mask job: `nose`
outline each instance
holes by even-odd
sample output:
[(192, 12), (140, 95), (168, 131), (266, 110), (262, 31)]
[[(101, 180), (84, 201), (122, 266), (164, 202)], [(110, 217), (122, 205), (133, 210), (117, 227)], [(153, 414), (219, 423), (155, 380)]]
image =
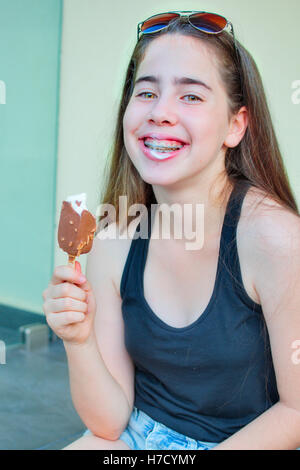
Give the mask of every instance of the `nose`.
[(174, 102), (172, 105), (171, 100), (167, 99), (161, 97), (161, 98), (156, 101), (154, 101), (150, 112), (148, 116), (148, 123), (154, 123), (157, 125), (169, 125), (174, 126), (178, 121), (178, 117), (176, 112), (174, 108)]

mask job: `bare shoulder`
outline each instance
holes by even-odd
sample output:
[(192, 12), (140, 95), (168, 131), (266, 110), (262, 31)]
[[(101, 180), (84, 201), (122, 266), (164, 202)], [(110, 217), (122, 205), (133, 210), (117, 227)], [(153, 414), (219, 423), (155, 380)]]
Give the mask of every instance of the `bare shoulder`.
[(290, 242), (293, 237), (299, 233), (300, 225), (300, 217), (292, 211), (286, 208), (257, 188), (252, 187), (246, 194), (242, 210), (240, 222), (240, 232), (243, 239), (253, 247), (252, 242), (258, 246), (269, 246), (284, 245)]
[(93, 255), (96, 261), (98, 260), (105, 264), (106, 269), (113, 282), (118, 295), (120, 296), (120, 284), (123, 271), (129, 251), (132, 239), (139, 221), (140, 223), (141, 216), (137, 216), (133, 221), (131, 221), (128, 227), (121, 229), (119, 224), (115, 222), (110, 223), (106, 228), (98, 231), (93, 244)]
[(300, 246), (300, 217), (271, 198), (267, 196), (264, 192), (256, 188), (252, 187), (248, 191), (245, 197), (238, 226), (237, 235), (237, 244), (240, 255), (241, 267), (253, 298), (258, 303), (262, 303), (258, 292), (257, 277), (263, 265), (268, 266), (270, 258), (279, 264), (282, 260), (288, 256), (292, 257), (293, 250)]

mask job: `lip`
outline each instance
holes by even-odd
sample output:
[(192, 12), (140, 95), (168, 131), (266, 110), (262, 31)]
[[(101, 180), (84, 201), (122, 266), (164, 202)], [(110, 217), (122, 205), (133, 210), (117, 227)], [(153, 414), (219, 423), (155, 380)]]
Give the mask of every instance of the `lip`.
[(175, 136), (173, 136), (168, 134), (154, 133), (148, 133), (144, 135), (140, 137), (139, 136), (139, 140), (143, 140), (147, 138), (150, 138), (158, 140), (169, 140), (176, 141), (182, 144), (187, 145), (189, 143)]

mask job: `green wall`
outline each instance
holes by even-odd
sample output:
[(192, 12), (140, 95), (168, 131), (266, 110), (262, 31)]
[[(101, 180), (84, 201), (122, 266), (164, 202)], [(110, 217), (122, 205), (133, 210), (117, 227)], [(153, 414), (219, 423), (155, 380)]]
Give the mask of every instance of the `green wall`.
[(60, 54), (62, 14), (62, 0), (0, 0), (0, 81), (4, 82), (6, 90), (6, 104), (0, 104), (0, 199), (1, 206), (0, 245), (0, 304), (11, 305), (35, 312), (41, 312), (42, 299), (41, 294), (48, 283), (53, 269), (53, 239), (56, 185), (56, 164), (58, 117)]

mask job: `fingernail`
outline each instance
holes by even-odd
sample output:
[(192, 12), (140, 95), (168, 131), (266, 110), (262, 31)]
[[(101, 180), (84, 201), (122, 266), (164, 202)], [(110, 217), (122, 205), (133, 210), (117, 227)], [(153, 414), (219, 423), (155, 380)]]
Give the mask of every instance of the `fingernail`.
[(80, 275), (79, 278), (79, 282), (82, 283), (86, 282), (86, 279), (84, 275)]

